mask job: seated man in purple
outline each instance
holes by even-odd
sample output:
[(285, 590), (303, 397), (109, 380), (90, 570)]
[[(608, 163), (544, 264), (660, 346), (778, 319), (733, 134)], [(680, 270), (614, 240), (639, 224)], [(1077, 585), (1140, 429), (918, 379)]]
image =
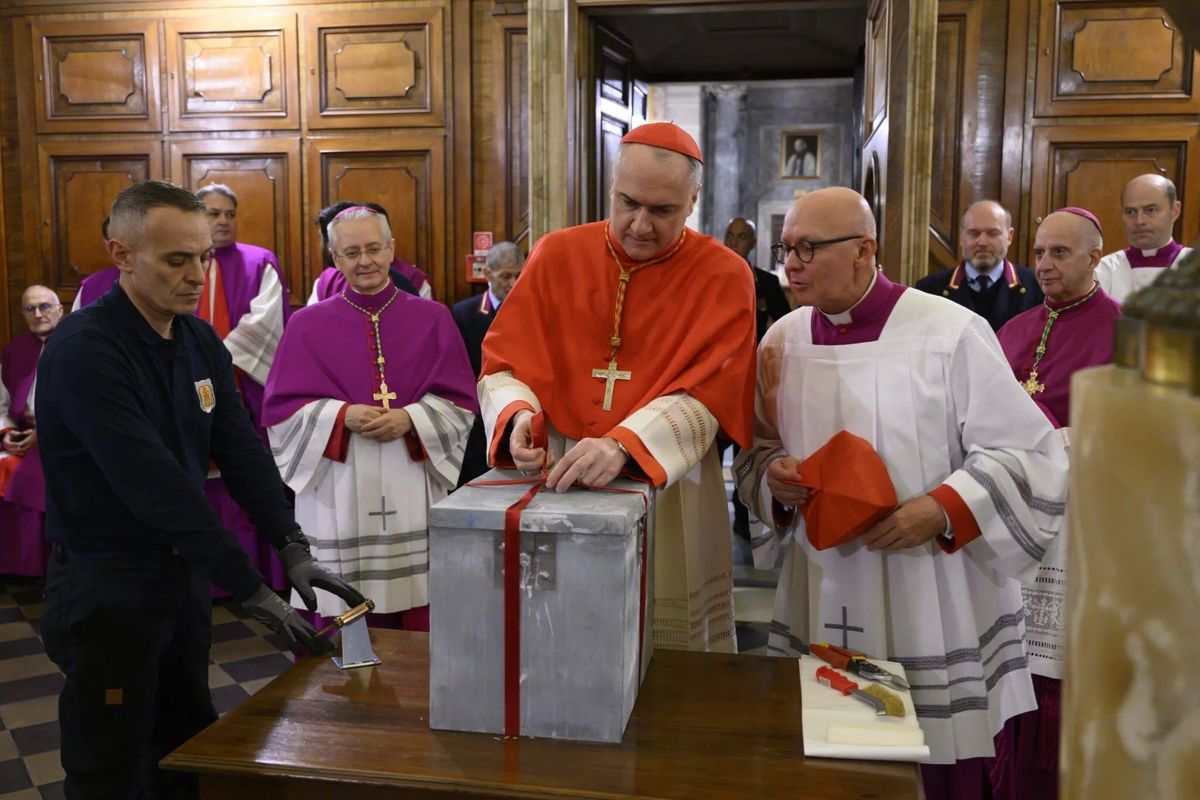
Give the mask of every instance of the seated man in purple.
[[(76, 311), (94, 302), (110, 290), (119, 277), (119, 269), (114, 265), (90, 274), (84, 278), (79, 287), (70, 311)], [(103, 240), (108, 241), (109, 218), (107, 216), (102, 223), (101, 228)]]
[[(1100, 223), (1090, 211), (1066, 207), (1046, 217), (1037, 230), (1034, 247), (1036, 275), (1045, 296), (1044, 303), (1013, 318), (998, 333), (999, 342), (1016, 377), (1069, 447), (1071, 376), (1080, 369), (1109, 363), (1113, 357), (1115, 324), (1122, 307), (1100, 287), (1097, 270), (1104, 249)], [(1057, 774), (1066, 601), (1068, 528), (1065, 523), (1032, 578), (1024, 580), (1022, 588), (1026, 628), (1026, 649), (1039, 709), (1019, 715), (1013, 722), (1013, 735), (1006, 752), (1001, 752), (992, 773), (997, 796), (1049, 800), (1057, 797)]]
[[(321, 235), (325, 269), (314, 283), (313, 290), (306, 305), (312, 305), (337, 294), (347, 285), (343, 275), (336, 267), (330, 255), (328, 229), (330, 222), (344, 210), (356, 206), (368, 208), (388, 219), (388, 214), (385, 208), (379, 204), (367, 202), (340, 201), (325, 208), (318, 214), (317, 222)], [(432, 299), (432, 286), (424, 272), (395, 255), (390, 265), (390, 276), (393, 284), (403, 291), (428, 299)]]
[(32, 284), (22, 295), (21, 310), (29, 331), (9, 342), (0, 358), (0, 574), (39, 576), (44, 575), (50, 548), (43, 535), (45, 504), (45, 484), (37, 444), (35, 409), (36, 368), (46, 341), (63, 316), (63, 307), (57, 295), (48, 287)]

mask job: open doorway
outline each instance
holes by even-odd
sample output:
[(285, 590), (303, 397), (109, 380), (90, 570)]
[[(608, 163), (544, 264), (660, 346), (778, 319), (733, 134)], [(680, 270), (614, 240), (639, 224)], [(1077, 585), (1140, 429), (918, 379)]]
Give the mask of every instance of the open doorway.
[(739, 216), (757, 224), (759, 245), (749, 257), (752, 264), (771, 270), (769, 247), (777, 238), (785, 210), (802, 193), (826, 186), (861, 186), (861, 102), (867, 3), (863, 1), (790, 6), (776, 3), (770, 8), (683, 8), (671, 13), (644, 7), (601, 8), (591, 14), (595, 39), (596, 92), (592, 98), (594, 159), (585, 218), (600, 219), (607, 215), (610, 164), (621, 136), (642, 121), (673, 121), (692, 134), (705, 154), (704, 189), (688, 226), (721, 239), (730, 220)]
[[(618, 141), (639, 117), (648, 117), (652, 86), (682, 82), (717, 87), (763, 82), (848, 81), (855, 103), (836, 119), (848, 125), (850, 179), (837, 181), (862, 190), (879, 221), (880, 263), (891, 279), (910, 284), (927, 271), (937, 0), (800, 0), (766, 3), (755, 0), (544, 0), (530, 5), (530, 86), (531, 230), (535, 238), (544, 232), (604, 217), (608, 174)], [(820, 172), (825, 163), (810, 147), (821, 144), (821, 132), (798, 128), (771, 132), (771, 159), (757, 155), (756, 170), (781, 159), (780, 171)], [(719, 174), (707, 176), (705, 228), (729, 211), (718, 206), (731, 196), (739, 207), (753, 201), (756, 220), (758, 199)], [(717, 159), (735, 138), (703, 132), (700, 140), (707, 159)], [(816, 186), (815, 177), (793, 176), (795, 187)], [(795, 153), (797, 166), (789, 168), (786, 157)]]

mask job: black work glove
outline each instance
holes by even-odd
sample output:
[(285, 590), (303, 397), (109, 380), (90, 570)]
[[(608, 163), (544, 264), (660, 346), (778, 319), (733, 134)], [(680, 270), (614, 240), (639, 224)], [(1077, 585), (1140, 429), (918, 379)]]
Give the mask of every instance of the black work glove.
[(343, 600), (350, 609), (365, 602), (365, 598), (360, 592), (337, 576), (332, 574), (322, 567), (312, 558), (307, 541), (300, 533), (299, 538), (286, 545), (279, 553), (287, 572), (287, 576), (309, 610), (316, 612), (317, 603), (314, 587), (329, 591)]
[(284, 601), (264, 584), (251, 597), (241, 603), (243, 608), (256, 620), (269, 627), (272, 631), (284, 635), (292, 652), (299, 656), (305, 655), (304, 648), (313, 654), (331, 652), (336, 648), (327, 638), (319, 636), (315, 628), (300, 616), (294, 607)]

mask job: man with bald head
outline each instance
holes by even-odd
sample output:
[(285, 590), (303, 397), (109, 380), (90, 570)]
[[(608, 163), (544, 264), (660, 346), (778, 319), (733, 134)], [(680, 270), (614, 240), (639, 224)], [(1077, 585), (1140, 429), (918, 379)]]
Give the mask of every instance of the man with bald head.
[(1151, 284), (1163, 270), (1176, 267), (1192, 250), (1173, 240), (1173, 228), (1181, 213), (1181, 206), (1174, 183), (1161, 175), (1145, 174), (1131, 180), (1123, 190), (1121, 200), (1123, 222), (1129, 246), (1104, 256), (1095, 270), (1095, 276), (1101, 287), (1114, 300), (1121, 304), (1132, 293)]
[(20, 309), (29, 331), (8, 343), (0, 357), (0, 573), (34, 576), (44, 575), (49, 551), (43, 535), (45, 504), (45, 485), (37, 444), (37, 431), (35, 425), (35, 377), (38, 362), (47, 341), (63, 316), (63, 306), (56, 293), (44, 285), (30, 285), (22, 295)]
[[(1045, 293), (1045, 303), (1012, 319), (997, 335), (1015, 377), (1059, 433), (1069, 452), (1071, 376), (1078, 370), (1112, 361), (1115, 323), (1121, 314), (1120, 305), (1106, 294), (1094, 277), (1104, 247), (1099, 220), (1085, 209), (1065, 208), (1047, 216), (1037, 230), (1034, 249), (1038, 279)], [(1057, 796), (1058, 729), (1061, 712), (1061, 688), (1067, 570), (1066, 547), (1067, 530), (1065, 525), (1051, 546), (1033, 578), (1023, 585), (1027, 635), (1026, 644), (1039, 710), (1021, 715), (1014, 723), (1014, 741), (994, 771), (1002, 796), (1025, 798), (1053, 798)]]
[(984, 200), (972, 204), (963, 215), (960, 225), (961, 262), (955, 268), (941, 270), (918, 280), (914, 286), (922, 291), (943, 296), (983, 316), (994, 330), (999, 330), (1009, 319), (1041, 302), (1042, 294), (1031, 269), (1013, 265), (1006, 257), (1014, 233), (1009, 212), (993, 200)]
[[(658, 487), (655, 506), (654, 641), (658, 648), (734, 651), (732, 569), (724, 483), (713, 443), (718, 433), (746, 447), (750, 440), (755, 330), (753, 284), (744, 260), (714, 239), (684, 227), (699, 193), (703, 158), (693, 138), (673, 123), (652, 123), (633, 129), (622, 141), (613, 168), (610, 219), (554, 232), (540, 239), (484, 341), (479, 398), (492, 463), (532, 472), (547, 466), (546, 487), (562, 492), (574, 485), (605, 486), (627, 469)], [(544, 414), (549, 442), (533, 440), (533, 419)]]
[(756, 228), (753, 222), (741, 217), (731, 220), (724, 233), (724, 244), (744, 259), (750, 267), (755, 281), (757, 341), (760, 341), (768, 328), (791, 310), (777, 277), (771, 272), (756, 267), (750, 259), (757, 245)]
[[(983, 318), (948, 300), (892, 283), (876, 266), (876, 226), (869, 208), (857, 191), (823, 189), (801, 197), (786, 215), (781, 241), (772, 247), (803, 307), (770, 329), (759, 348), (755, 443), (734, 465), (740, 496), (775, 532), (755, 550), (756, 562), (772, 561), (782, 546), (785, 555), (768, 647), (774, 653), (795, 657), (811, 642), (828, 641), (904, 664), (931, 759), (924, 769), (926, 797), (964, 800), (988, 796), (985, 760), (996, 754), (994, 739), (1011, 717), (1036, 707), (1024, 650), (1020, 579), (1032, 573), (1061, 524), (1066, 486), (1066, 456), (1050, 424), (1012, 378), (993, 332)], [(866, 441), (883, 459), (900, 505), (857, 537), (831, 548), (816, 549), (821, 531), (808, 531), (801, 512), (810, 494), (799, 482), (797, 466), (843, 430)]]

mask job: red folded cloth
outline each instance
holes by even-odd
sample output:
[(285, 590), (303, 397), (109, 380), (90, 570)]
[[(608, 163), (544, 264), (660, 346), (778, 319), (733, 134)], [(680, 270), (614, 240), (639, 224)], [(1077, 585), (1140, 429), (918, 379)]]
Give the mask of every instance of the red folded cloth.
[(17, 467), (21, 461), (21, 457), (11, 455), (4, 458), (0, 458), (0, 499), (3, 499), (6, 494), (13, 475)]
[(846, 431), (841, 431), (798, 466), (799, 483), (810, 489), (810, 499), (803, 509), (808, 539), (818, 551), (842, 544), (861, 535), (896, 508), (897, 496), (884, 462), (867, 441)]

